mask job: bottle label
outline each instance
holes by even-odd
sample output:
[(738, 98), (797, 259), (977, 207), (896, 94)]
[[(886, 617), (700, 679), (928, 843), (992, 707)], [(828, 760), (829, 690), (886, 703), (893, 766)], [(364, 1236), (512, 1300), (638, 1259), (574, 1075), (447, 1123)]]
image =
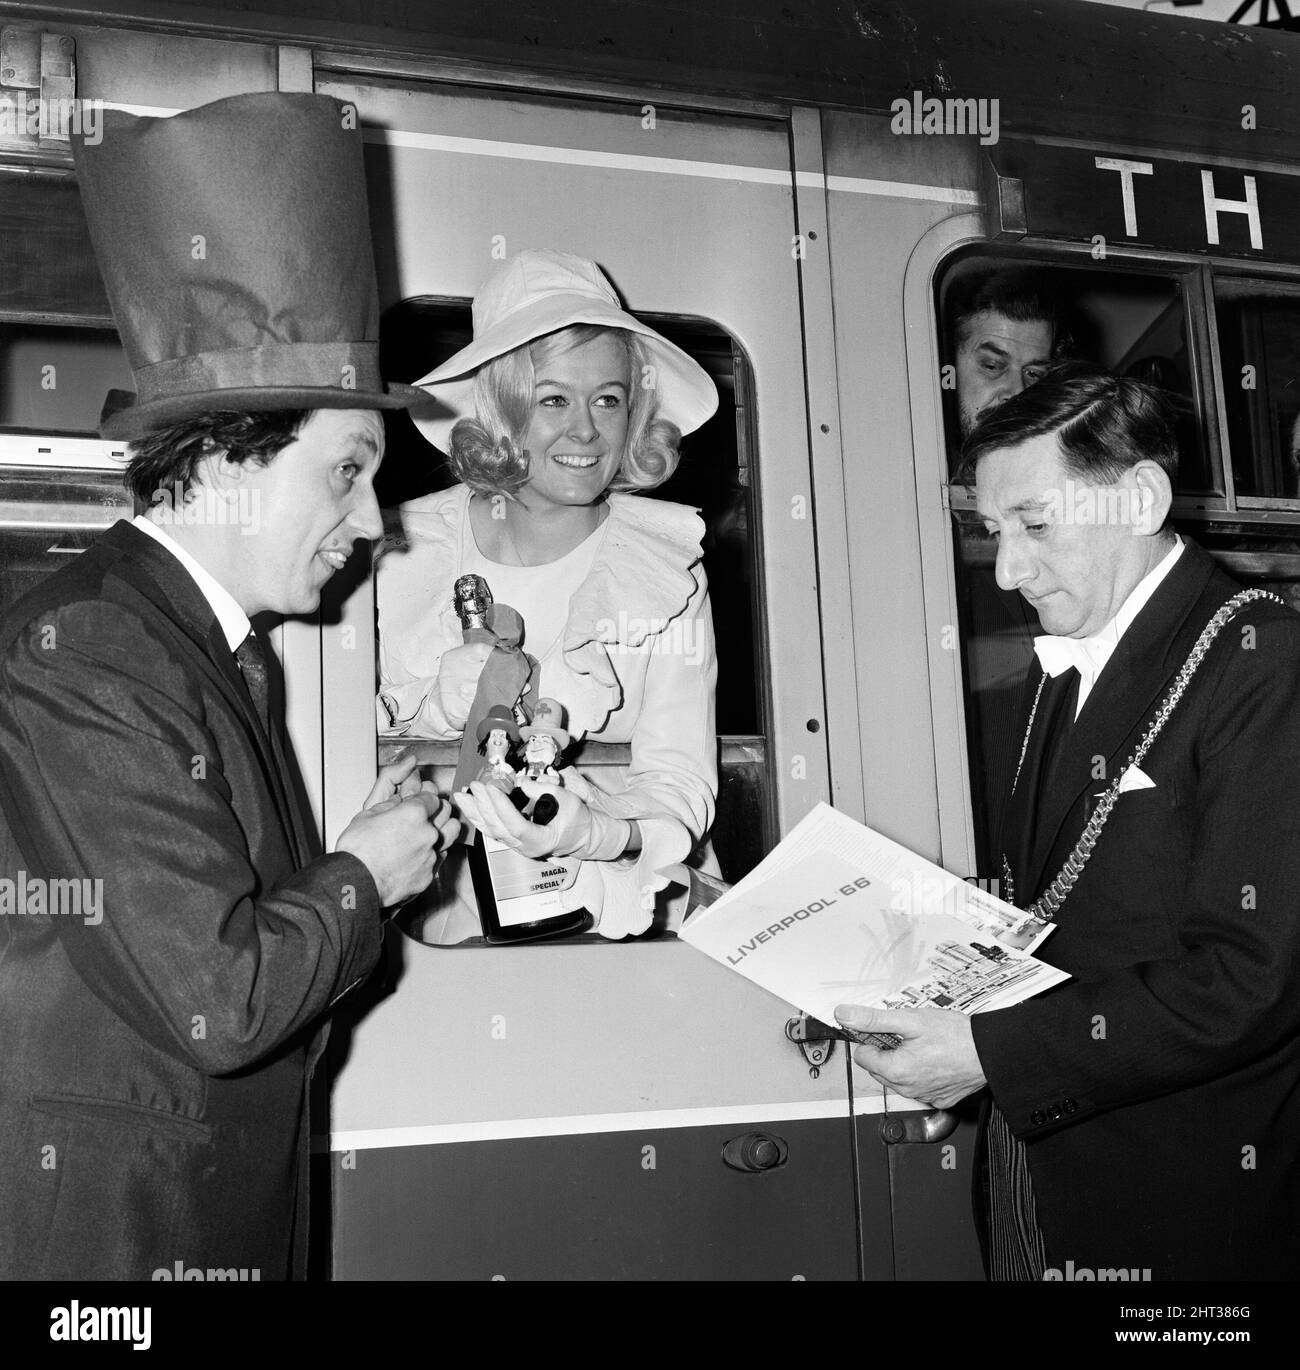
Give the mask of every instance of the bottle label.
[(531, 858), (483, 834), (484, 849), (497, 907), (497, 920), (503, 929), (535, 922), (564, 913), (561, 894), (574, 884), (581, 861), (574, 858)]

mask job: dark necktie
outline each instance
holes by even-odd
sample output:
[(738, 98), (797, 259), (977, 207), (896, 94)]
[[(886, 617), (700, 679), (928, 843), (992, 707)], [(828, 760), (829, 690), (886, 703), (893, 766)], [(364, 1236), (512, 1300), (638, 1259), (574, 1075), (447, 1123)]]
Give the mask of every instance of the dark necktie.
[(235, 657), (258, 716), (268, 737), (270, 736), (270, 713), (268, 668), (264, 650), (255, 633), (251, 631), (235, 651)]
[(1072, 736), (1076, 726), (1075, 716), (1081, 679), (1077, 671), (1072, 668), (1059, 683), (1055, 682), (1060, 694), (1047, 718), (1043, 722), (1047, 731), (1042, 758), (1038, 790), (1035, 799), (1033, 823), (1037, 824), (1042, 804), (1067, 781), (1064, 765)]

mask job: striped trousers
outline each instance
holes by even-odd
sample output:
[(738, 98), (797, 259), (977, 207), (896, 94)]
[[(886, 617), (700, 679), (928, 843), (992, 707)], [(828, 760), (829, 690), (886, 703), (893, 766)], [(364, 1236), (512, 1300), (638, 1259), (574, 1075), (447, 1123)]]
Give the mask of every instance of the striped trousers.
[(1024, 1145), (1014, 1136), (996, 1102), (991, 1102), (986, 1124), (985, 1143), (985, 1187), (986, 1261), (991, 1281), (1041, 1281), (1046, 1265), (1043, 1238), (1037, 1222), (1035, 1201)]

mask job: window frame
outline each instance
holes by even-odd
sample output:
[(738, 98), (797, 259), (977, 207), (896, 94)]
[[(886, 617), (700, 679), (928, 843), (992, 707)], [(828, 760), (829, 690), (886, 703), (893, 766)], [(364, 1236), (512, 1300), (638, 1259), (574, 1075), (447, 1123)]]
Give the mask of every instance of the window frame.
[[(769, 607), (764, 595), (762, 521), (758, 514), (761, 495), (758, 453), (757, 392), (754, 371), (743, 342), (721, 322), (698, 315), (682, 316), (646, 311), (636, 316), (655, 327), (678, 325), (701, 328), (728, 340), (731, 344), (738, 485), (747, 492), (748, 554), (750, 583), (756, 722), (763, 731), (752, 733), (717, 733), (718, 788), (717, 803), (722, 803), (726, 769), (762, 768), (758, 864), (778, 841), (771, 679), (762, 664), (769, 659)], [(420, 737), (389, 737), (376, 734), (379, 766), (413, 753), (419, 766), (455, 769), (459, 759), (461, 740), (442, 740)], [(598, 769), (630, 763), (631, 743), (605, 743), (590, 738), (575, 747), (570, 763)], [(611, 945), (597, 931), (583, 931), (539, 941), (509, 944), (524, 947), (576, 944)], [(471, 301), (457, 296), (428, 295), (421, 298), (436, 306), (456, 307), (468, 313)], [(455, 944), (421, 943), (444, 950), (494, 946), (483, 937), (471, 937)], [(367, 578), (369, 597), (376, 610), (375, 644), (377, 669), (378, 638), (376, 588), (373, 575)], [(746, 875), (751, 867), (726, 872), (733, 882)], [(671, 931), (653, 939), (633, 938), (628, 941), (676, 939)]]
[(1228, 277), (1300, 286), (1300, 266), (1136, 247), (1113, 248), (1098, 262), (1087, 245), (1029, 238), (1007, 243), (991, 240), (979, 215), (954, 216), (933, 228), (918, 244), (904, 286), (910, 374), (923, 379), (912, 387), (914, 454), (921, 529), (921, 557), (926, 586), (927, 639), (931, 642), (931, 704), (939, 801), (939, 862), (955, 873), (971, 877), (997, 874), (980, 869), (974, 823), (967, 684), (961, 651), (942, 650), (944, 627), (958, 623), (958, 584), (953, 519), (964, 510), (974, 512), (974, 496), (950, 478), (941, 374), (944, 359), (939, 286), (956, 258), (979, 255), (1032, 265), (1126, 271), (1183, 278), (1192, 391), (1210, 469), (1222, 482), (1223, 495), (1176, 495), (1171, 518), (1186, 525), (1245, 524), (1300, 532), (1300, 501), (1237, 496), (1233, 479), (1214, 293), (1215, 280)]
[[(1226, 395), (1226, 376), (1222, 361), (1215, 286), (1218, 282), (1266, 287), (1265, 294), (1293, 300), (1300, 306), (1300, 267), (1286, 267), (1254, 262), (1248, 264), (1232, 263), (1235, 268), (1216, 271), (1207, 263), (1204, 274), (1207, 318), (1209, 322), (1219, 424), (1217, 433), (1225, 476), (1232, 482), (1230, 511), (1240, 521), (1256, 521), (1247, 517), (1253, 512), (1261, 514), (1259, 521), (1284, 523), (1290, 521), (1276, 518), (1276, 514), (1289, 514), (1300, 527), (1300, 491), (1294, 497), (1236, 494)], [(1269, 271), (1258, 270), (1266, 264), (1274, 267)]]

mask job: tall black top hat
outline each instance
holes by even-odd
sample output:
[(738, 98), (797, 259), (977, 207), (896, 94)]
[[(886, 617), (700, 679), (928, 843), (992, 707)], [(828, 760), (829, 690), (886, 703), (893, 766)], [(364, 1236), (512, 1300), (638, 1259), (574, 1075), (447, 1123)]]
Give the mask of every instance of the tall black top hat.
[(137, 387), (134, 403), (123, 391), (110, 395), (100, 432), (107, 438), (131, 438), (202, 412), (331, 408), (406, 408), (427, 398), (413, 387), (383, 384), (378, 367), (378, 306), (359, 129), (353, 109), (327, 96), (265, 92), (225, 99), (170, 117), (144, 117), (105, 110), (98, 144), (73, 135), (74, 157), (94, 249)]

